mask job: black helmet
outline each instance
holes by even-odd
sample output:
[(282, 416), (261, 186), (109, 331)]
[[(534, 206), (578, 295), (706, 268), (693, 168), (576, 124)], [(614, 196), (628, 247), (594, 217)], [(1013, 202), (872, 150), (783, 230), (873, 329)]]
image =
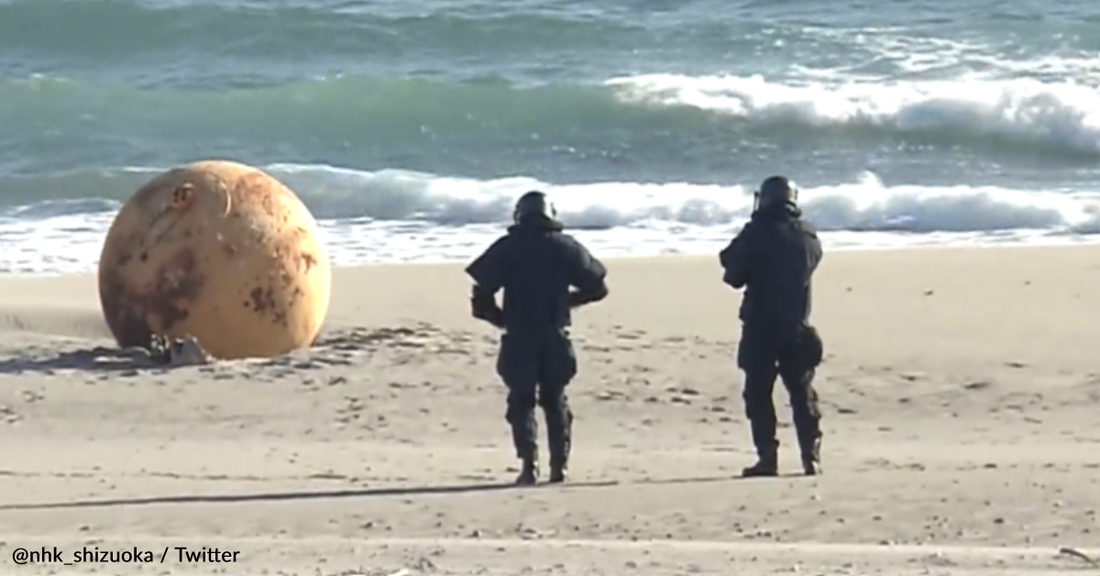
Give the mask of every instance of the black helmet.
[(754, 197), (754, 210), (757, 210), (777, 205), (788, 204), (793, 205), (797, 203), (798, 195), (798, 189), (796, 184), (784, 176), (777, 175), (769, 177), (763, 181)]
[(548, 198), (545, 193), (538, 191), (529, 191), (521, 196), (517, 201), (514, 208), (513, 219), (515, 223), (534, 218), (543, 219), (547, 221), (555, 221), (557, 216), (556, 210), (553, 204)]

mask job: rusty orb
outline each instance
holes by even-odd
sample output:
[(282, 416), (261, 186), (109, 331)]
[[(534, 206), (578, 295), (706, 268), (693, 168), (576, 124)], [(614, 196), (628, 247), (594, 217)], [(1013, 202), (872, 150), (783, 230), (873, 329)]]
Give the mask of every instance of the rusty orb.
[(100, 302), (107, 323), (120, 347), (148, 346), (153, 335), (175, 338), (192, 337), (214, 358), (274, 357), (312, 344), (319, 333), (330, 303), (331, 269), (317, 236), (315, 220), (299, 198), (279, 181), (255, 167), (227, 161), (203, 161), (171, 169), (143, 185), (118, 212), (106, 236), (99, 263), (98, 276)]

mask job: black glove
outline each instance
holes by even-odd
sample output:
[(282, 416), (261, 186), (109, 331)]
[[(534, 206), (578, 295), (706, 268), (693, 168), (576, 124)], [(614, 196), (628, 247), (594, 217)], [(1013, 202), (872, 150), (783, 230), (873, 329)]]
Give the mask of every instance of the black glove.
[(483, 320), (499, 328), (504, 328), (504, 314), (494, 298), (490, 295), (475, 292), (471, 300), (471, 312), (473, 317), (477, 319)]
[(504, 319), (503, 312), (499, 307), (495, 307), (492, 309), (477, 309), (473, 310), (473, 317), (487, 322), (498, 328), (504, 329)]
[(593, 290), (576, 290), (568, 292), (567, 301), (567, 305), (572, 309), (600, 299), (607, 295), (607, 288), (604, 286)]

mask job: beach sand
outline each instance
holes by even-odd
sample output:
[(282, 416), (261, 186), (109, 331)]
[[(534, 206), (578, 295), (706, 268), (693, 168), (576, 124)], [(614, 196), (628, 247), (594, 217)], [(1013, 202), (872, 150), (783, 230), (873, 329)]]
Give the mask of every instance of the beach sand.
[[(817, 280), (814, 319), (827, 343), (818, 383), (823, 406), (825, 476), (801, 478), (785, 393), (777, 386), (784, 478), (746, 480), (734, 476), (754, 459), (740, 397), (741, 375), (734, 366), (739, 295), (721, 284), (715, 258), (624, 259), (609, 262), (611, 296), (575, 315), (581, 374), (569, 390), (577, 415), (571, 483), (563, 487), (509, 488), (516, 466), (504, 417), (504, 392), (494, 372), (496, 331), (468, 317), (468, 281), (456, 265), (379, 266), (337, 270), (329, 323), (318, 347), (283, 358), (167, 369), (146, 368), (110, 353), (110, 340), (100, 319), (94, 277), (0, 280), (0, 560), (2, 574), (346, 574), (473, 575), (562, 574), (589, 576), (712, 574), (1059, 574), (1100, 572), (1083, 560), (1058, 552), (1065, 545), (1093, 555), (1100, 546), (1100, 247), (827, 253)], [(12, 565), (17, 549), (58, 548), (69, 562), (77, 550), (148, 550), (153, 565), (108, 563)], [(180, 562), (177, 547), (238, 551), (235, 563)]]

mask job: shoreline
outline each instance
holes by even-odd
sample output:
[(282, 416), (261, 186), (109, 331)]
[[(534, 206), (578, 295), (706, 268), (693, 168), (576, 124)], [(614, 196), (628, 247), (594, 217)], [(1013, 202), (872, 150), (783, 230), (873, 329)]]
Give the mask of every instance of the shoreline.
[[(1086, 248), (1100, 246), (1100, 234), (1091, 239), (1072, 242), (1026, 243), (923, 244), (917, 245), (862, 246), (825, 246), (826, 258), (831, 254), (851, 254), (903, 252), (916, 252), (1016, 250), (1049, 250)], [(423, 259), (400, 261), (368, 261), (332, 264), (333, 270), (379, 267), (384, 268), (410, 266), (422, 267), (449, 266), (464, 266), (492, 242), (488, 241), (468, 257), (433, 260)], [(606, 257), (590, 246), (590, 250), (605, 263), (619, 261), (682, 259), (714, 259), (716, 267), (718, 251), (726, 244), (722, 243), (710, 253), (698, 252), (676, 253), (650, 253), (632, 254), (616, 253)], [(35, 273), (0, 271), (0, 282), (14, 280), (59, 279), (86, 276), (97, 276), (95, 269), (87, 271), (58, 271)]]
[[(1093, 289), (1078, 284), (1094, 282), (1088, 271), (1094, 260), (1100, 263), (1100, 246), (1033, 246), (994, 250), (985, 247), (827, 252), (815, 277), (813, 321), (825, 333), (851, 334), (851, 324), (881, 331), (885, 317), (898, 322), (916, 321), (908, 310), (928, 304), (959, 309), (954, 315), (978, 324), (1005, 312), (1000, 306), (1019, 306), (1015, 299), (1028, 298), (1044, 277), (1072, 275), (1079, 280), (1043, 289), (1045, 294), (1059, 294), (1067, 302), (1043, 302), (1047, 306), (1081, 305), (1084, 310), (1093, 299), (1100, 309), (1100, 283)], [(622, 326), (637, 325), (649, 330), (737, 339), (740, 293), (722, 284), (717, 256), (691, 255), (605, 257), (611, 294), (605, 301), (583, 310), (574, 319), (574, 331), (607, 333), (601, 326), (614, 319)], [(333, 268), (332, 295), (322, 334), (362, 326), (399, 326), (432, 320), (453, 329), (488, 330), (488, 326), (469, 317), (468, 300), (470, 281), (463, 271), (466, 262), (383, 263)], [(91, 273), (50, 276), (0, 276), (0, 329), (69, 337), (108, 337), (98, 301), (97, 276)], [(1005, 327), (1017, 337), (1006, 345), (1012, 353), (1028, 353), (1026, 329), (1018, 324)], [(928, 308), (934, 322), (927, 327), (946, 337), (955, 338), (948, 328), (959, 320), (939, 317), (940, 311)], [(976, 295), (971, 281), (986, 285), (996, 280), (1004, 284), (985, 288), (986, 295)], [(1069, 334), (1088, 332), (1081, 327), (1055, 335), (1055, 341), (1068, 342)], [(1029, 305), (1012, 313), (1036, 314), (1042, 309)], [(668, 302), (668, 294), (690, 295), (686, 301)], [(918, 298), (899, 309), (891, 309), (891, 302)], [(1041, 325), (1054, 320), (1030, 316), (1029, 324)], [(987, 297), (990, 291), (1004, 293), (996, 298)], [(709, 318), (717, 314), (721, 323)]]

